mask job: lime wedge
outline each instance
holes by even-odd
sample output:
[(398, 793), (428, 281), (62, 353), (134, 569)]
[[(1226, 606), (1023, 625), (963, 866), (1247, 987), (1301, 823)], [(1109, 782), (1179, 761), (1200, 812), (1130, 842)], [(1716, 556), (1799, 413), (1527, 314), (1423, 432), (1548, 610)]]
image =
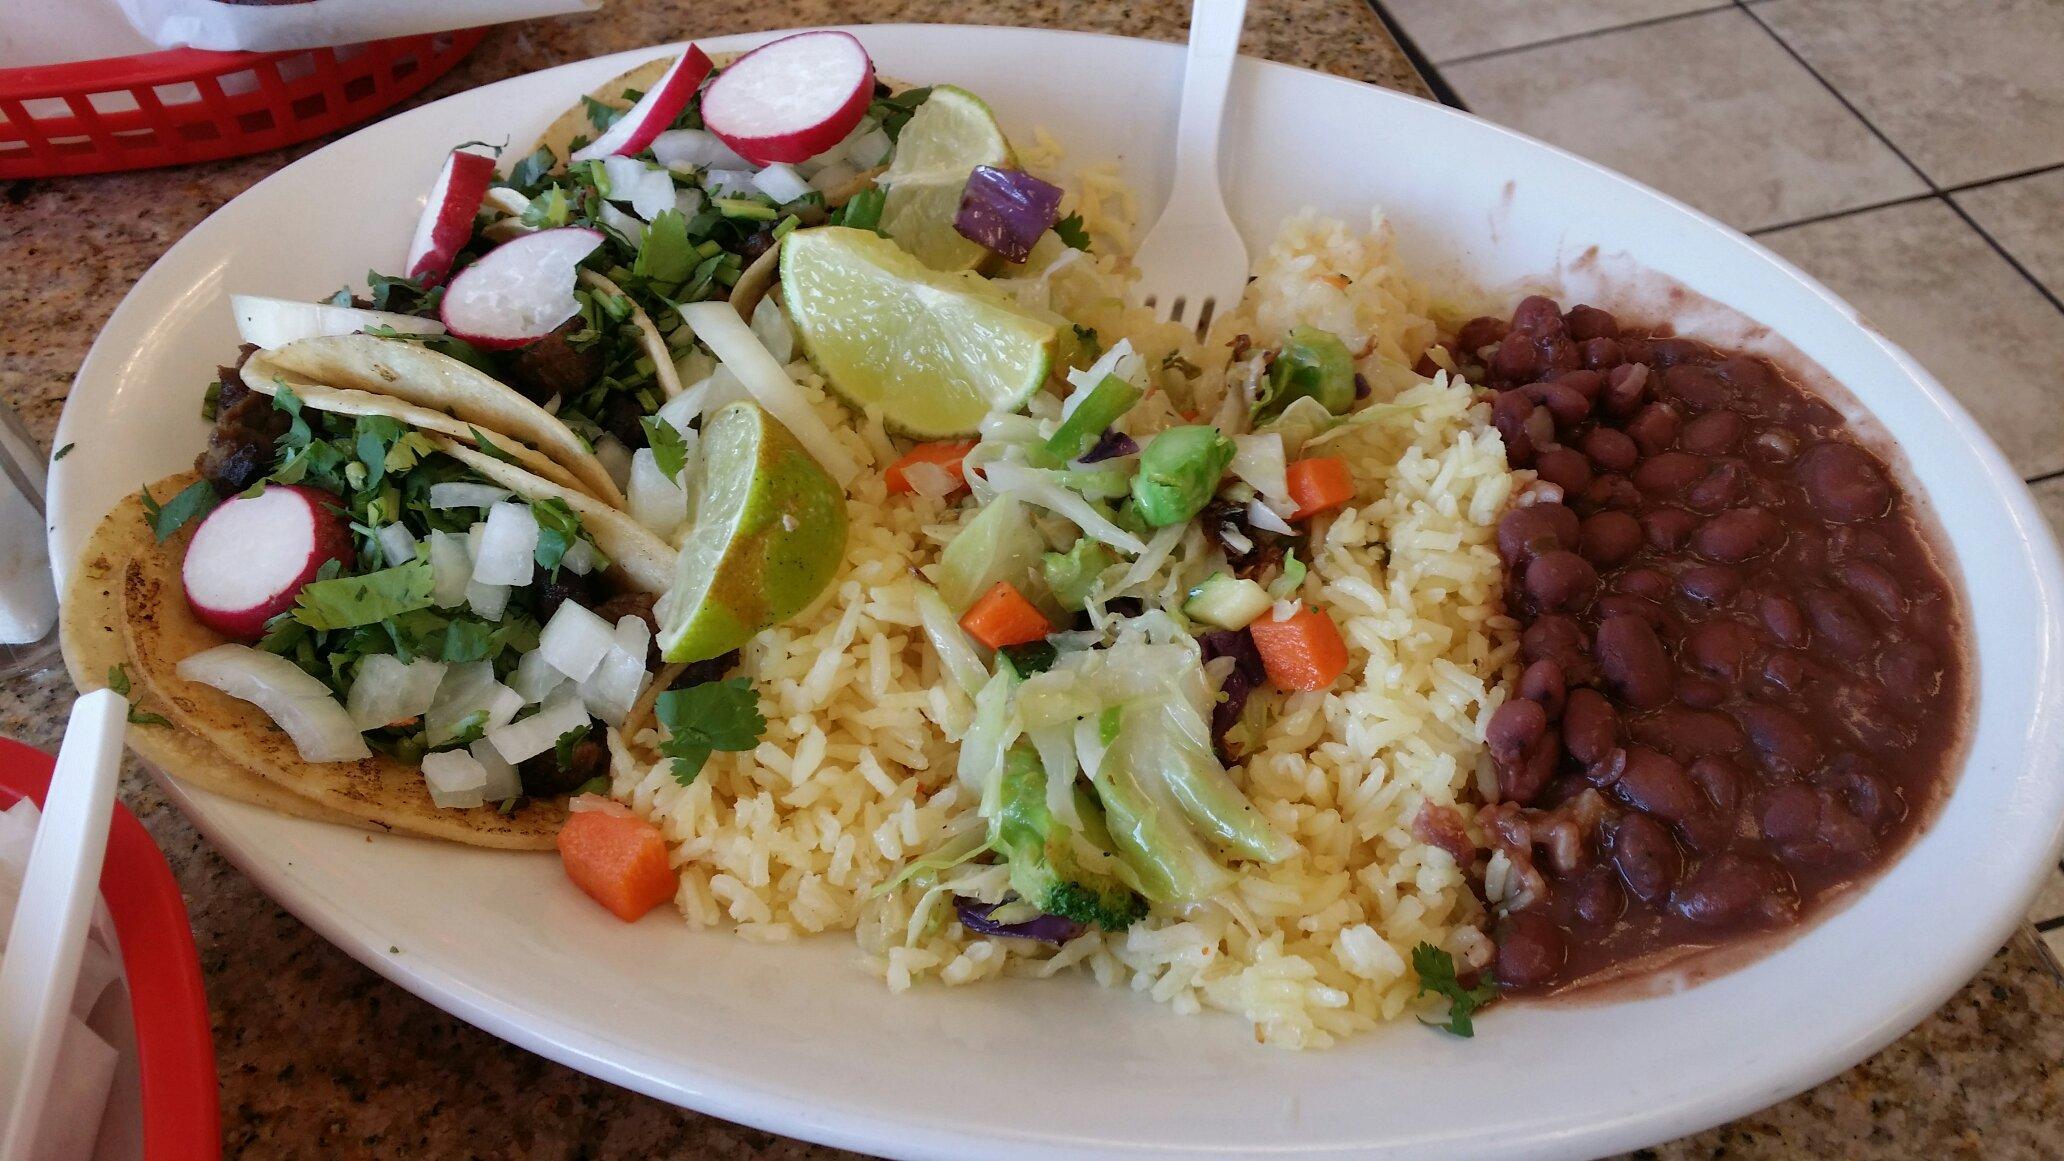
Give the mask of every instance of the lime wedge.
[(680, 551), (674, 584), (657, 604), (662, 655), (667, 662), (693, 662), (716, 657), (745, 644), (756, 633), (789, 619), (810, 605), (831, 581), (843, 562), (847, 533), (843, 492), (786, 428), (754, 403), (742, 401), (724, 406), (703, 422), (701, 454), (690, 492), (699, 499), (694, 520)]
[(878, 406), (887, 424), (909, 435), (926, 439), (973, 433), (990, 410), (1014, 410), (1045, 383), (1059, 341), (1056, 327), (1034, 316), (975, 273), (935, 271), (881, 236), (864, 230), (830, 226), (792, 232), (783, 241), (780, 264), (783, 298), (807, 352), (833, 388), (855, 406)]
[(877, 182), (887, 191), (880, 223), (883, 232), (932, 268), (943, 270), (974, 269), (992, 258), (991, 252), (959, 234), (953, 227), (968, 174), (977, 166), (1014, 167), (1017, 162), (989, 107), (971, 93), (950, 85), (937, 85), (900, 132), (890, 166)]

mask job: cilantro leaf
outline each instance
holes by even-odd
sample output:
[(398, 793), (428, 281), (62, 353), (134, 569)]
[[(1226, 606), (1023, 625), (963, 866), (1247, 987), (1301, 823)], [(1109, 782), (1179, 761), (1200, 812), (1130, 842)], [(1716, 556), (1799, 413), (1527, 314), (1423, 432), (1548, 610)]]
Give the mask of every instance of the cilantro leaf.
[(1073, 213), (1062, 218), (1054, 224), (1053, 229), (1063, 243), (1077, 250), (1088, 251), (1091, 247), (1091, 239), (1080, 213)]
[(156, 541), (161, 543), (168, 539), (187, 523), (211, 511), (220, 501), (209, 481), (199, 480), (184, 489), (169, 501), (161, 504), (151, 495), (147, 486), (142, 489), (140, 498), (147, 517), (151, 524)]
[(1473, 988), (1464, 988), (1458, 980), (1452, 955), (1423, 941), (1411, 953), (1412, 966), (1419, 979), (1419, 987), (1414, 996), (1431, 992), (1449, 1000), (1447, 1019), (1443, 1022), (1428, 1020), (1421, 1021), (1464, 1038), (1473, 1037), (1473, 1014), (1496, 999), (1500, 993), (1497, 984), (1487, 978)]
[(658, 415), (642, 417), (641, 421), (657, 466), (662, 473), (670, 479), (678, 479), (686, 464), (687, 448), (684, 439), (672, 424)]
[(1048, 671), (1058, 659), (1058, 649), (1049, 641), (1042, 639), (1037, 641), (1003, 647), (999, 652), (1021, 678)]
[(54, 463), (63, 459), (77, 446), (73, 443), (67, 443), (56, 450), (52, 457), (51, 462)]
[(126, 664), (117, 664), (109, 669), (107, 677), (107, 688), (121, 696), (127, 697), (132, 690), (132, 681), (127, 672)]
[(767, 725), (758, 707), (758, 698), (747, 678), (735, 678), (665, 692), (656, 697), (655, 715), (669, 736), (657, 745), (661, 753), (673, 759), (672, 777), (682, 785), (692, 784), (713, 751), (743, 752), (756, 746)]
[(594, 794), (606, 796), (610, 793), (610, 780), (605, 776), (597, 776), (585, 782), (575, 789), (574, 795)]
[(509, 185), (521, 189), (526, 189), (536, 185), (558, 162), (549, 146), (540, 145), (537, 150), (516, 163), (510, 174)]
[(553, 751), (557, 767), (561, 770), (572, 769), (574, 747), (589, 734), (592, 724), (584, 724), (566, 731), (555, 740)]
[(507, 463), (515, 463), (511, 454), (491, 441), (479, 428), (469, 425), (469, 430), (473, 436), (477, 450), (494, 459)]
[(160, 714), (144, 711), (131, 707), (127, 714), (127, 721), (132, 724), (154, 726), (169, 726), (173, 723)]
[(700, 254), (689, 238), (685, 220), (678, 210), (669, 209), (661, 212), (649, 223), (644, 239), (632, 264), (632, 275), (650, 282), (671, 286), (687, 281), (694, 272)]
[(922, 103), (931, 96), (932, 88), (928, 86), (908, 90), (871, 102), (869, 113), (881, 126), (893, 143), (900, 138), (900, 133)]
[(590, 96), (583, 95), (582, 102), (588, 120), (598, 132), (607, 130), (626, 113), (628, 109), (619, 108), (597, 100)]
[(557, 570), (567, 552), (581, 535), (582, 526), (579, 516), (560, 498), (549, 498), (532, 502), (531, 509), (539, 529), (539, 537), (534, 557), (538, 566), (547, 570)]
[(880, 233), (880, 220), (885, 207), (886, 195), (884, 191), (874, 186), (857, 192), (830, 217), (831, 224)]
[(357, 576), (322, 579), (303, 586), (291, 615), (296, 621), (315, 630), (330, 630), (377, 624), (397, 615), (432, 606), (434, 579), (428, 561), (420, 560)]

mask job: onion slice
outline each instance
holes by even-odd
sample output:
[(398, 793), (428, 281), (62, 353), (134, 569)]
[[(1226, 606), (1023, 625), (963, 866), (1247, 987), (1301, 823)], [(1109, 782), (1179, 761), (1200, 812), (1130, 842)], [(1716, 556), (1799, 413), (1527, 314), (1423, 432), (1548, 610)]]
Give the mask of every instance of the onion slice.
[(954, 223), (959, 234), (1014, 263), (1027, 262), (1034, 244), (1058, 220), (1063, 190), (1023, 171), (979, 165), (969, 173)]
[(179, 676), (258, 706), (287, 734), (304, 760), (312, 762), (355, 761), (371, 757), (371, 752), (347, 712), (322, 682), (282, 657), (240, 644), (224, 644), (184, 658), (175, 668)]
[(694, 333), (743, 384), (755, 401), (783, 424), (844, 489), (859, 474), (860, 465), (836, 438), (788, 373), (727, 301), (707, 301), (682, 305), (678, 311)]
[(386, 328), (400, 333), (432, 335), (445, 333), (446, 327), (436, 320), (398, 313), (233, 293), (229, 298), (241, 341), (272, 351), (301, 339), (354, 334), (376, 328)]

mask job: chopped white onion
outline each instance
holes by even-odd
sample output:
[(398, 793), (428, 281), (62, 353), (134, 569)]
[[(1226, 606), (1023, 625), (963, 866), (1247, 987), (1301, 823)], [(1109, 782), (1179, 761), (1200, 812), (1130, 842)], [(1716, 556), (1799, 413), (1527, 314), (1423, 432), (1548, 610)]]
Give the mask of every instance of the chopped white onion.
[(784, 425), (843, 489), (860, 472), (860, 465), (837, 439), (780, 362), (773, 357), (728, 302), (706, 301), (680, 306), (680, 312), (689, 327), (743, 383), (757, 403)]
[(703, 191), (693, 188), (678, 188), (675, 194), (675, 208), (684, 219), (691, 218), (702, 211), (706, 204), (707, 198)]
[(425, 714), (426, 738), (430, 745), (441, 745), (456, 736), (462, 723), (470, 716), (484, 711), (486, 727), (491, 728), (507, 723), (524, 705), (521, 695), (497, 681), (492, 663), (481, 661), (450, 665), (435, 697)]
[(485, 484), (466, 482), (446, 482), (432, 485), (429, 491), (429, 506), (434, 509), (471, 508), (488, 508), (509, 498), (512, 494), (509, 490)]
[[(705, 381), (690, 381), (692, 385), (688, 387), (679, 395), (667, 401), (654, 413), (685, 437), (692, 429), (691, 425), (703, 413), (705, 401), (709, 392), (708, 385)], [(717, 373), (729, 374), (719, 371), (703, 378), (710, 379)]]
[(1081, 496), (1053, 481), (1048, 472), (1013, 463), (997, 462), (987, 465), (983, 470), (988, 482), (998, 494), (1011, 494), (1025, 502), (1049, 510), (1073, 522), (1086, 534), (1130, 555), (1140, 555), (1147, 547), (1138, 537), (1118, 526)]
[(763, 296), (755, 307), (750, 322), (751, 330), (775, 359), (784, 365), (796, 358), (796, 344), (794, 332), (775, 295)]
[(357, 728), (363, 731), (408, 721), (424, 713), (433, 701), (446, 671), (445, 663), (425, 658), (406, 663), (390, 654), (371, 654), (362, 660), (346, 700), (346, 710)]
[(641, 247), (647, 227), (644, 222), (607, 201), (602, 201), (596, 217), (604, 225), (623, 235), (633, 248)]
[(592, 673), (580, 686), (581, 698), (587, 711), (611, 726), (621, 725), (642, 692), (648, 677), (645, 665), (651, 637), (650, 628), (643, 619), (634, 615), (626, 615), (615, 625), (612, 647)]
[(429, 539), (429, 559), (433, 575), (433, 601), (438, 607), (451, 608), (466, 602), (468, 585), (471, 581), (472, 569), (466, 535), (432, 530)]
[(815, 169), (809, 180), (811, 187), (826, 195), (849, 186), (857, 177), (860, 170), (848, 162), (842, 160), (829, 163)]
[(486, 802), (502, 802), (523, 794), (520, 776), (513, 765), (505, 760), (484, 737), (472, 743), (468, 748), (469, 755), (485, 769), (486, 780), (481, 793)]
[(534, 560), (539, 538), (539, 529), (530, 505), (522, 502), (498, 503), (489, 509), (473, 564), (473, 579), (476, 584), (497, 585), (528, 585), (534, 574)]
[(1249, 503), (1246, 513), (1248, 522), (1252, 527), (1284, 535), (1295, 535), (1295, 529), (1261, 499), (1257, 498)]
[(760, 191), (773, 199), (777, 205), (783, 205), (808, 195), (813, 189), (792, 166), (778, 163), (768, 165), (753, 175), (753, 181)]
[(526, 704), (541, 704), (560, 686), (570, 680), (551, 663), (542, 650), (534, 650), (523, 655), (507, 682), (524, 699)]
[(893, 143), (884, 130), (877, 126), (850, 138), (845, 150), (845, 158), (848, 163), (862, 170), (870, 169), (884, 161), (893, 147)]
[(411, 562), (417, 557), (418, 541), (405, 525), (398, 522), (382, 526), (375, 537), (381, 548), (383, 560), (387, 566), (392, 567)]
[(669, 169), (688, 170), (715, 167), (734, 169), (750, 169), (750, 163), (738, 155), (712, 133), (699, 129), (676, 129), (663, 132), (653, 139), (649, 148), (654, 158)]
[(571, 689), (557, 694), (536, 713), (527, 718), (489, 730), (484, 737), (504, 759), (512, 764), (521, 762), (552, 749), (560, 736), (589, 724), (589, 712)]
[(290, 737), (303, 759), (312, 762), (352, 761), (370, 757), (371, 753), (349, 715), (322, 682), (283, 657), (239, 644), (224, 644), (184, 658), (175, 668), (178, 675), (258, 706)]
[(990, 680), (991, 674), (938, 592), (928, 585), (919, 587), (916, 599), (922, 627), (947, 673), (972, 697)]
[(506, 610), (510, 597), (512, 586), (504, 584), (487, 584), (475, 580), (469, 582), (466, 588), (466, 602), (471, 611), (483, 619), (492, 622), (499, 622)]
[(634, 452), (627, 498), (629, 513), (639, 524), (663, 538), (671, 540), (674, 533), (688, 518), (688, 497), (682, 484), (666, 476), (658, 467), (654, 452), (647, 447)]
[(609, 200), (629, 204), (637, 216), (649, 222), (663, 212), (675, 208), (673, 179), (665, 170), (651, 167), (634, 157), (610, 156), (601, 160), (610, 187)]
[(458, 809), (479, 807), (484, 804), (488, 773), (484, 766), (466, 751), (452, 750), (426, 754), (421, 763), (422, 774), (434, 804), (439, 808)]
[(627, 486), (630, 472), (631, 450), (612, 434), (604, 433), (594, 444), (595, 456), (620, 490)]
[[(684, 384), (694, 385), (711, 376), (717, 369), (717, 363), (713, 356), (693, 342), (691, 334), (677, 334), (675, 341), (687, 341), (687, 349), (676, 357), (674, 363), (677, 375)], [(694, 390), (690, 385), (680, 395), (668, 400), (669, 405)], [(683, 426), (677, 420), (676, 426)]]
[(569, 600), (562, 603), (542, 630), (537, 651), (560, 673), (576, 682), (588, 678), (614, 643), (612, 626), (590, 610), (574, 601)]
[(599, 553), (587, 539), (577, 539), (566, 551), (561, 561), (561, 567), (574, 574), (584, 576), (590, 574), (599, 562)]
[(905, 481), (914, 492), (931, 499), (943, 499), (961, 488), (961, 480), (943, 466), (923, 461), (917, 461), (904, 466), (902, 473)]
[(720, 169), (710, 169), (703, 174), (702, 181), (704, 187), (711, 196), (720, 198), (749, 196), (758, 192), (757, 186), (753, 183), (751, 171), (745, 170)]

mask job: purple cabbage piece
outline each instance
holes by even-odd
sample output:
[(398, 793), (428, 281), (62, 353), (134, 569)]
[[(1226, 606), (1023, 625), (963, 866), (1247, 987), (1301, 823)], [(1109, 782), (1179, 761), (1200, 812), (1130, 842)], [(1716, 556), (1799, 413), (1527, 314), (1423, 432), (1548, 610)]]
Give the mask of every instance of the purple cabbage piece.
[(982, 166), (974, 168), (966, 182), (954, 226), (961, 235), (1017, 264), (1026, 261), (1035, 242), (1058, 220), (1062, 189), (1021, 171)]
[(1246, 629), (1210, 631), (1197, 638), (1206, 663), (1224, 655), (1236, 659), (1233, 668), (1226, 676), (1219, 692), (1223, 695), (1215, 704), (1212, 712), (1211, 729), (1214, 747), (1221, 762), (1230, 765), (1240, 756), (1232, 750), (1226, 736), (1239, 722), (1248, 698), (1266, 679), (1266, 671), (1251, 634)]
[(1055, 945), (1062, 945), (1081, 935), (1085, 929), (1082, 925), (1066, 918), (1044, 914), (1020, 923), (999, 923), (988, 918), (1001, 904), (987, 904), (973, 898), (955, 895), (954, 903), (958, 918), (963, 927), (974, 934), (1028, 939)]
[(1130, 435), (1107, 428), (1090, 450), (1077, 460), (1081, 463), (1093, 463), (1134, 454), (1140, 450), (1137, 443)]

